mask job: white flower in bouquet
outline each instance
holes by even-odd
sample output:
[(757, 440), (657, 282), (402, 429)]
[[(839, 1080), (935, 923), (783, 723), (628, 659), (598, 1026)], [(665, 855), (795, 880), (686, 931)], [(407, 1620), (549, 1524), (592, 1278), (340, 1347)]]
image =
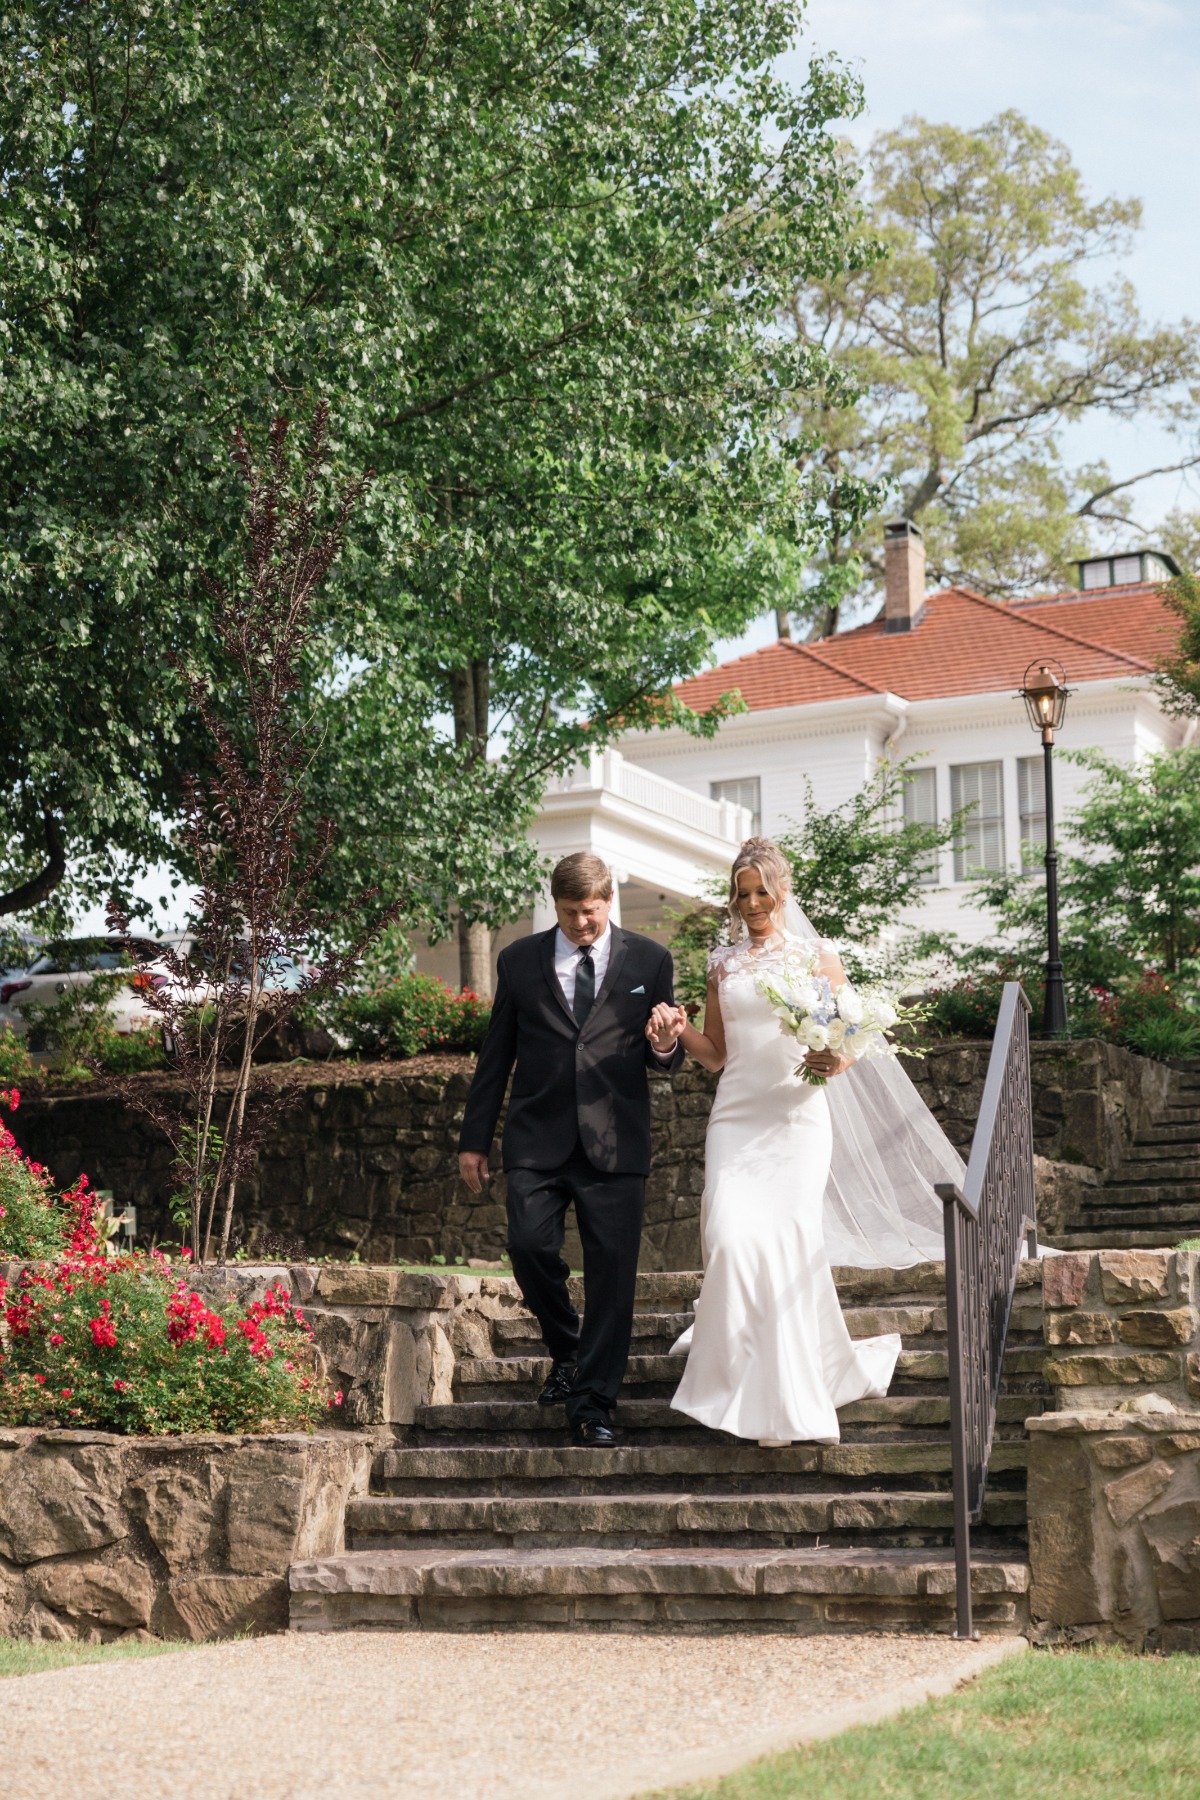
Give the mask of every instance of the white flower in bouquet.
[(848, 982), (839, 987), (835, 996), (838, 1014), (850, 1026), (860, 1025), (864, 1017), (864, 1006), (862, 998)]
[[(878, 988), (862, 993), (845, 980), (835, 989), (820, 969), (817, 953), (788, 952), (782, 976), (761, 974), (756, 985), (778, 1020), (782, 1031), (807, 1052), (829, 1051), (857, 1062), (874, 1057), (895, 1055), (898, 1049), (886, 1036), (897, 1024), (919, 1017), (917, 1008), (901, 1006), (896, 999)], [(826, 1078), (804, 1061), (797, 1066), (795, 1073), (811, 1085), (825, 1085)]]

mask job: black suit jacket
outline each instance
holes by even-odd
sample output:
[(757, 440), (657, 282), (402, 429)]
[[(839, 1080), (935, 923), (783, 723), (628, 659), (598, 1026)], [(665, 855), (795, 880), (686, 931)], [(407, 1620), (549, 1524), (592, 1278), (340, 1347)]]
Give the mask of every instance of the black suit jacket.
[(554, 970), (556, 927), (512, 944), (501, 953), (491, 1024), (482, 1047), (465, 1110), (459, 1149), (489, 1153), (510, 1072), (516, 1066), (503, 1141), (503, 1167), (558, 1168), (581, 1145), (590, 1163), (603, 1173), (648, 1174), (651, 1148), (647, 1065), (673, 1069), (684, 1059), (681, 1045), (670, 1060), (655, 1057), (644, 1034), (651, 1009), (660, 1001), (673, 1004), (673, 967), (670, 954), (653, 940), (613, 927), (609, 965), (592, 1009), (581, 1031), (568, 1007)]

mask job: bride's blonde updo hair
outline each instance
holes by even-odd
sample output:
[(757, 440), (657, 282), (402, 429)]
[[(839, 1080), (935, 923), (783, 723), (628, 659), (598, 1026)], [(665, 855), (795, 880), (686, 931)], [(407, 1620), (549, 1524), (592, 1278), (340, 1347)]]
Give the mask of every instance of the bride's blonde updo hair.
[(790, 869), (784, 856), (775, 844), (766, 838), (752, 837), (743, 843), (731, 866), (728, 911), (731, 931), (735, 939), (745, 931), (745, 925), (737, 906), (737, 877), (741, 871), (752, 868), (757, 871), (772, 900), (772, 912), (776, 927), (780, 926), (782, 909), (791, 889)]

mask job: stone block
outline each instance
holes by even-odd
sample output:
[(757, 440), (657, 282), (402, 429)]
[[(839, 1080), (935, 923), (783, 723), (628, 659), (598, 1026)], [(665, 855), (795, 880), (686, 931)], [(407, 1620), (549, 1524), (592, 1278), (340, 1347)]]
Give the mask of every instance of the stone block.
[(1200, 1620), (1200, 1500), (1192, 1498), (1159, 1508), (1142, 1519), (1141, 1528), (1150, 1550), (1159, 1602), (1164, 1620)]
[(1197, 1320), (1191, 1307), (1157, 1310), (1133, 1310), (1125, 1313), (1118, 1322), (1120, 1340), (1126, 1344), (1163, 1347), (1190, 1343), (1196, 1336)]
[(74, 1627), (73, 1636), (90, 1626), (113, 1627), (124, 1630), (149, 1626), (157, 1587), (146, 1565), (126, 1556), (106, 1562), (90, 1559), (83, 1561), (53, 1561), (34, 1567), (28, 1578), (30, 1589), (39, 1600)]
[(1109, 1344), (1115, 1342), (1116, 1335), (1113, 1321), (1108, 1314), (1089, 1311), (1067, 1311), (1056, 1313), (1047, 1312), (1044, 1324), (1045, 1341), (1052, 1346)]
[(1173, 1382), (1180, 1378), (1180, 1362), (1178, 1356), (1150, 1352), (1136, 1353), (1115, 1353), (1049, 1357), (1044, 1364), (1045, 1379), (1053, 1386), (1068, 1388), (1084, 1386), (1104, 1387), (1121, 1386), (1152, 1386), (1161, 1382)]
[(1098, 1466), (1107, 1469), (1122, 1469), (1149, 1461), (1152, 1453), (1150, 1445), (1143, 1440), (1123, 1437), (1103, 1439), (1092, 1446), (1092, 1456)]
[(214, 1455), (193, 1469), (168, 1467), (149, 1470), (130, 1484), (130, 1503), (141, 1515), (153, 1541), (173, 1572), (210, 1559), (218, 1550), (222, 1525), (224, 1486), (217, 1473), (219, 1459)]
[(288, 1624), (288, 1597), (286, 1580), (281, 1576), (256, 1576), (218, 1573), (179, 1577), (171, 1581), (158, 1609), (157, 1628), (161, 1635), (199, 1643), (245, 1634), (283, 1630)]
[(1105, 1484), (1104, 1497), (1113, 1524), (1121, 1531), (1136, 1516), (1154, 1503), (1172, 1482), (1174, 1471), (1169, 1463), (1156, 1458)]
[(1103, 1251), (1099, 1253), (1101, 1293), (1106, 1302), (1113, 1306), (1129, 1306), (1148, 1300), (1169, 1298), (1172, 1251)]
[(1030, 1604), (1033, 1618), (1057, 1626), (1097, 1623), (1106, 1616), (1106, 1599), (1096, 1565), (1092, 1478), (1085, 1446), (1066, 1434), (1032, 1433), (1030, 1438), (1027, 1496), (1031, 1577)]
[(1044, 1302), (1047, 1309), (1070, 1308), (1078, 1307), (1085, 1296), (1094, 1261), (1093, 1256), (1085, 1251), (1045, 1257), (1043, 1271), (1043, 1286)]
[(31, 1437), (24, 1452), (9, 1459), (0, 1477), (0, 1555), (26, 1565), (47, 1557), (103, 1548), (127, 1536), (130, 1524), (120, 1499), (124, 1483), (121, 1439), (101, 1439), (98, 1434), (57, 1433)]

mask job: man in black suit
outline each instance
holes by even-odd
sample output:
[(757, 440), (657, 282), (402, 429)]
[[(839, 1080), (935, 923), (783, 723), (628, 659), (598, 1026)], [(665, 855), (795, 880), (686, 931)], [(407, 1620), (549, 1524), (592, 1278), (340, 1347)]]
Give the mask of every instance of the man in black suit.
[[(611, 926), (612, 877), (600, 858), (580, 853), (558, 863), (550, 883), (558, 925), (511, 945), (501, 953), (492, 1019), (468, 1097), (460, 1139), (460, 1173), (476, 1193), (487, 1179), (490, 1148), (510, 1072), (516, 1067), (502, 1147), (507, 1183), (508, 1247), (523, 1298), (538, 1320), (553, 1366), (539, 1401), (565, 1403), (574, 1442), (600, 1446), (616, 1442), (610, 1416), (628, 1359), (638, 1254), (651, 1145), (647, 1064), (673, 1070), (684, 1057), (677, 1039), (686, 1019), (674, 1001), (671, 955), (654, 941)], [(586, 1304), (582, 1325), (567, 1288), (568, 1267), (562, 1257), (566, 1209), (573, 1201), (583, 1249)]]

